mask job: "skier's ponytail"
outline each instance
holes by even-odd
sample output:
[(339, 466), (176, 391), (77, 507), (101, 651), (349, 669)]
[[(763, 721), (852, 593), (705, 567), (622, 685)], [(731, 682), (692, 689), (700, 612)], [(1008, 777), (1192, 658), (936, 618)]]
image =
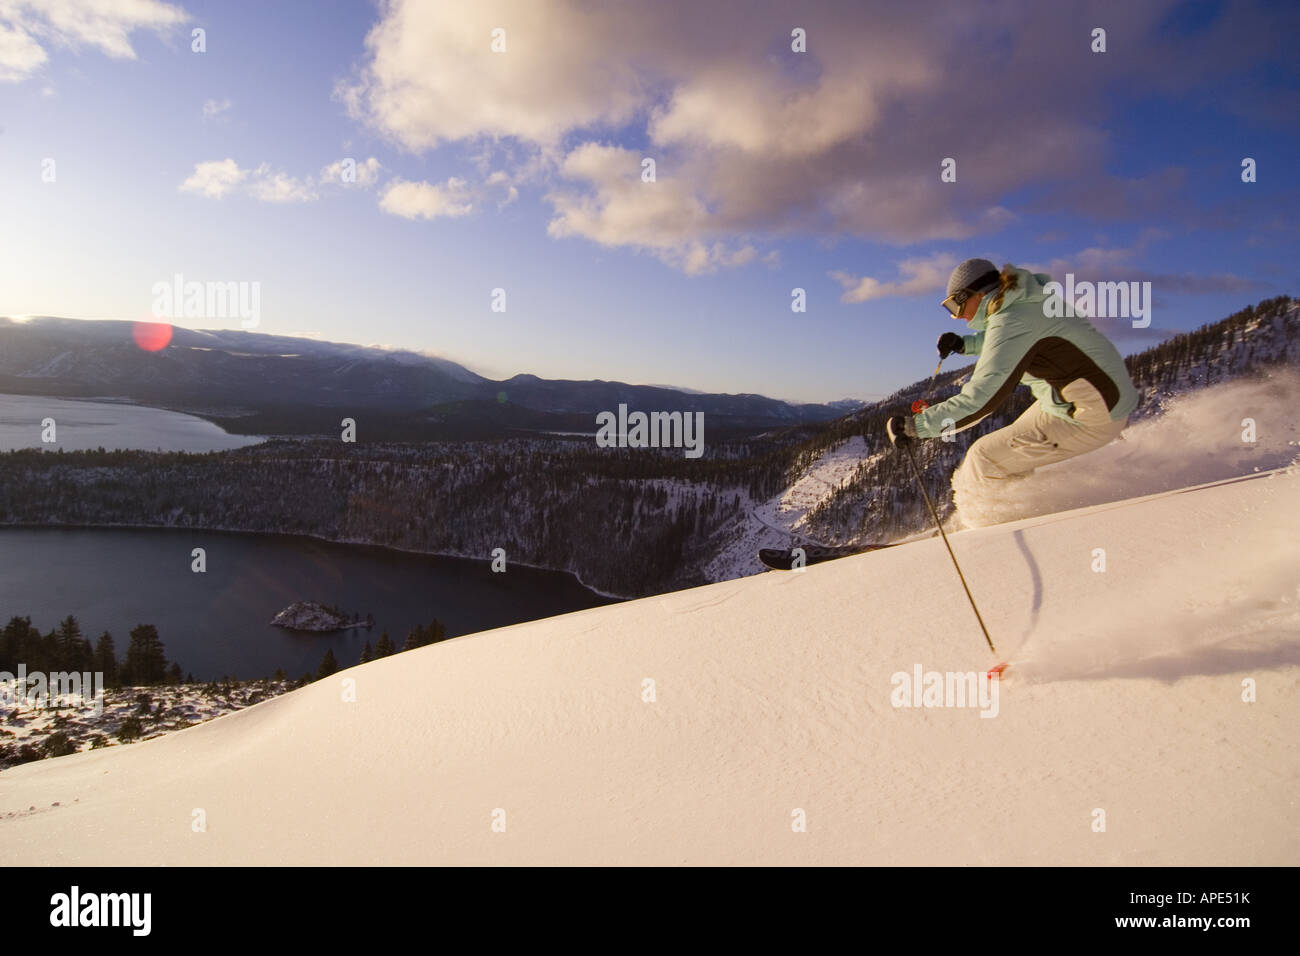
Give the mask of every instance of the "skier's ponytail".
[(999, 287), (992, 297), (985, 313), (989, 315), (994, 313), (1001, 307), (1005, 293), (1010, 290), (1018, 287), (1018, 276), (1016, 268), (1012, 263), (1006, 263), (1003, 267), (999, 276)]

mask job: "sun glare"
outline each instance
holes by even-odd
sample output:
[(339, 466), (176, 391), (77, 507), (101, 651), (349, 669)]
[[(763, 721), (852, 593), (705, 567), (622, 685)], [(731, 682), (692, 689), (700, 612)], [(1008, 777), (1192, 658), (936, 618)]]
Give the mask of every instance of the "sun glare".
[(165, 322), (136, 321), (133, 328), (133, 337), (137, 345), (145, 351), (155, 352), (164, 348), (170, 343), (173, 333), (172, 326)]

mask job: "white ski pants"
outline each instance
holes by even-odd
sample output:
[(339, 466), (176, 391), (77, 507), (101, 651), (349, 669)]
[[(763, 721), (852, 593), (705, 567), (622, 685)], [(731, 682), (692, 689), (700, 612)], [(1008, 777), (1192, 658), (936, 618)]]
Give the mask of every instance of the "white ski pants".
[(984, 499), (995, 496), (1008, 479), (1026, 475), (1041, 466), (1060, 461), (1103, 447), (1119, 436), (1129, 420), (1112, 421), (1103, 397), (1087, 379), (1077, 379), (1061, 390), (1062, 397), (1075, 405), (1074, 419), (1068, 420), (1048, 414), (1037, 401), (1012, 424), (984, 436), (972, 444), (952, 480), (957, 510), (961, 512), (961, 498), (969, 494)]

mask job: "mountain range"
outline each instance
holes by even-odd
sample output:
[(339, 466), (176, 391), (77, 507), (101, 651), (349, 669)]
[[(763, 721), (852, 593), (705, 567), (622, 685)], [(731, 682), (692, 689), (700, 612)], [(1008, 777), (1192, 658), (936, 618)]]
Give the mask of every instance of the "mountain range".
[(236, 330), (194, 330), (174, 326), (169, 344), (157, 351), (148, 351), (135, 344), (133, 322), (37, 317), (21, 320), (0, 317), (0, 393), (113, 398), (201, 413), (234, 432), (312, 435), (336, 429), (339, 415), (369, 413), (368, 438), (429, 438), (450, 430), (594, 430), (594, 414), (626, 404), (630, 410), (704, 412), (715, 428), (758, 428), (831, 420), (865, 403), (848, 400), (825, 404), (794, 404), (756, 394), (713, 394), (669, 387), (594, 380), (549, 380), (523, 373), (499, 382), (479, 375), (453, 361), (413, 351), (337, 343)]

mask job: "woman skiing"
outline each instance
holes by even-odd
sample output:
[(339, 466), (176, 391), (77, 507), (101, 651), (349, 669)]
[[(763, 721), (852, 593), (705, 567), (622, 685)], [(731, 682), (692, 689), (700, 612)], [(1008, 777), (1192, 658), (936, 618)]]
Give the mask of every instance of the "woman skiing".
[[(1009, 479), (1030, 474), (1034, 469), (1100, 448), (1119, 436), (1139, 398), (1117, 348), (1084, 317), (1066, 314), (1059, 301), (1044, 306), (1053, 296), (1043, 289), (1051, 277), (1007, 265), (1000, 271), (987, 258), (962, 261), (951, 274), (942, 306), (955, 318), (967, 321), (971, 334), (944, 333), (937, 342), (941, 360), (954, 352), (979, 357), (973, 373), (959, 394), (918, 413), (894, 415), (887, 423), (887, 435), (896, 446), (920, 438), (938, 438), (972, 426), (999, 408), (1020, 383), (1028, 385), (1037, 399), (1015, 422), (974, 441), (952, 479), (956, 508), (961, 514), (963, 500), (996, 500)], [(963, 515), (963, 523), (972, 526), (971, 514)]]

